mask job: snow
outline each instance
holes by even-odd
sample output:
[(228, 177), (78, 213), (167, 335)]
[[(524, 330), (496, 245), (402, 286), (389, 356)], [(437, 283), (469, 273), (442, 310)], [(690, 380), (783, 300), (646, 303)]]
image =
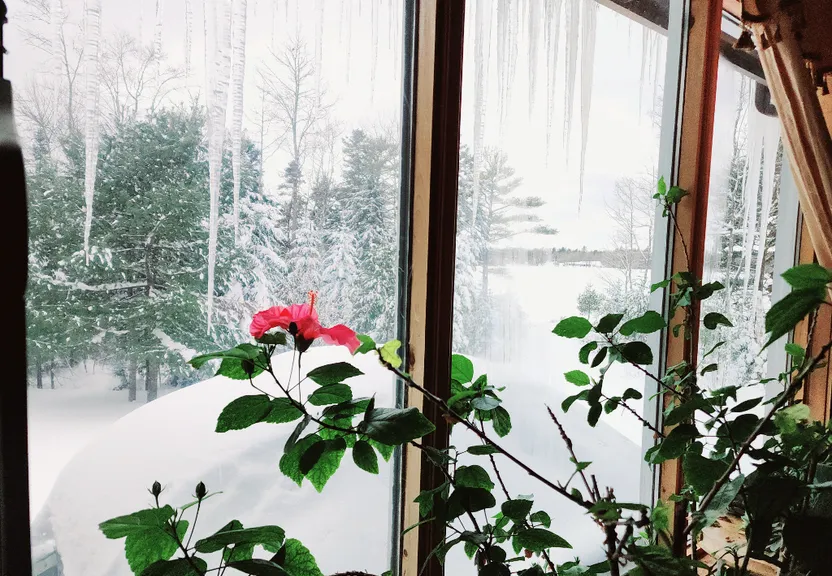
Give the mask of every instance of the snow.
[(157, 337), (162, 345), (168, 350), (175, 352), (181, 356), (183, 360), (188, 361), (192, 358), (197, 355), (197, 351), (189, 348), (186, 346), (173, 340), (161, 330), (157, 328), (152, 331), (153, 335)]
[[(308, 483), (299, 488), (279, 473), (277, 463), (292, 425), (258, 425), (247, 430), (220, 434), (214, 432), (217, 415), (231, 399), (253, 392), (247, 383), (216, 377), (171, 393), (118, 419), (133, 407), (125, 402), (126, 391), (111, 392), (116, 378), (102, 374), (81, 388), (31, 391), (33, 479), (41, 483), (32, 509), (37, 512), (52, 478), (59, 476), (33, 527), (34, 546), (54, 538), (67, 576), (128, 575), (121, 542), (106, 540), (96, 529), (100, 521), (147, 506), (150, 498), (145, 489), (157, 479), (166, 487), (162, 499), (175, 505), (189, 502), (195, 484), (202, 479), (211, 491), (223, 491), (202, 509), (197, 537), (209, 533), (235, 516), (246, 525), (277, 523), (306, 544), (316, 556), (325, 574), (350, 569), (380, 573), (388, 567), (390, 464), (382, 465), (379, 477), (359, 471), (346, 455), (341, 468), (320, 495)], [(495, 329), (495, 337), (503, 341), (504, 358), (473, 359), (478, 373), (488, 373), (490, 383), (506, 387), (505, 406), (514, 414), (514, 430), (502, 444), (551, 478), (567, 479), (573, 468), (545, 410), (547, 404), (559, 413), (562, 400), (576, 389), (563, 381), (562, 373), (577, 367), (578, 342), (555, 337), (550, 330), (561, 317), (575, 313), (577, 296), (588, 282), (597, 286), (612, 269), (547, 266), (510, 266), (492, 275), (493, 292), (513, 299), (495, 314), (503, 323)], [(637, 500), (641, 469), (639, 424), (624, 414), (605, 415), (596, 430), (587, 429), (585, 410), (577, 404), (562, 418), (580, 459), (596, 462), (589, 469), (598, 475), (599, 485), (614, 485), (620, 500)], [(538, 504), (553, 515), (555, 529), (576, 547), (556, 554), (561, 562), (575, 555), (600, 559), (603, 536), (581, 510), (548, 490), (506, 461), (500, 467), (511, 494), (535, 494)], [(352, 380), (355, 397), (376, 394), (378, 406), (392, 406), (394, 390), (388, 375), (371, 356), (351, 359), (366, 375)], [(304, 359), (304, 371), (328, 362), (351, 360), (344, 348), (313, 348)], [(632, 385), (641, 389), (641, 377), (622, 367), (610, 371), (610, 391)], [(467, 574), (474, 569), (459, 550), (448, 556), (448, 574)], [(453, 444), (463, 447), (474, 442), (464, 431), (454, 430)], [(288, 373), (288, 354), (276, 357), (276, 373)], [(257, 385), (269, 386), (268, 377), (260, 377)]]

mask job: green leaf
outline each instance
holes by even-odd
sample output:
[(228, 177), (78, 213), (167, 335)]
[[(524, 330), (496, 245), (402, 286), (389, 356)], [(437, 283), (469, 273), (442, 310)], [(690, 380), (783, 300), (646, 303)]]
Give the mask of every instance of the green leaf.
[[(181, 558), (174, 560), (160, 560), (153, 563), (141, 572), (141, 576), (199, 576), (207, 571), (207, 565), (205, 561), (200, 558), (192, 556), (190, 561), (185, 558)], [(195, 570), (194, 565), (199, 571)]]
[(646, 334), (650, 334), (661, 330), (668, 325), (661, 314), (651, 310), (646, 312), (641, 316), (626, 321), (621, 327), (619, 331), (622, 336), (629, 336), (635, 333)]
[(623, 358), (629, 362), (639, 365), (650, 365), (653, 361), (653, 355), (651, 349), (646, 343), (638, 341), (626, 343), (619, 347), (620, 352)]
[(657, 182), (657, 196), (660, 197), (666, 196), (667, 192), (667, 185), (665, 180), (662, 175)]
[(579, 361), (584, 364), (589, 364), (589, 356), (592, 351), (598, 348), (598, 343), (592, 340), (580, 348), (579, 353)]
[(209, 360), (231, 358), (239, 360), (249, 359), (250, 360), (256, 359), (261, 352), (260, 347), (248, 343), (241, 344), (229, 350), (218, 351), (193, 357), (189, 362), (194, 368), (199, 369)]
[(255, 576), (291, 576), (279, 565), (268, 560), (260, 559), (251, 559), (227, 563), (227, 566), (243, 573)]
[(272, 409), (272, 404), (270, 398), (264, 394), (243, 396), (234, 400), (225, 406), (218, 418), (216, 428), (216, 432), (221, 433), (248, 428), (254, 424), (265, 421), (270, 414)]
[(415, 407), (405, 409), (379, 408), (371, 410), (359, 426), (359, 430), (370, 438), (379, 442), (390, 445), (399, 445), (421, 437), (435, 430), (435, 426)]
[[(178, 548), (176, 541), (173, 537), (170, 527), (163, 528), (153, 527), (143, 531), (129, 534), (125, 540), (125, 556), (132, 571), (136, 574), (140, 574), (152, 564), (160, 560), (167, 560), (171, 558)], [(188, 521), (180, 521), (176, 526), (178, 536), (181, 540), (187, 532)]]
[(562, 320), (557, 324), (553, 330), (553, 333), (559, 336), (570, 338), (583, 338), (587, 336), (592, 329), (592, 324), (585, 318), (577, 316), (572, 316)]
[(653, 464), (658, 464), (664, 461), (671, 459), (679, 458), (686, 450), (690, 441), (699, 435), (696, 427), (691, 424), (681, 424), (675, 428), (659, 443), (648, 451), (645, 457), (647, 461)]
[(727, 482), (722, 486), (708, 506), (705, 510), (697, 511), (693, 516), (693, 531), (695, 535), (713, 524), (717, 519), (725, 514), (741, 488), (745, 479), (744, 475), (739, 475), (734, 479)]
[(351, 364), (344, 362), (339, 362), (318, 367), (310, 371), (306, 376), (321, 386), (326, 386), (340, 383), (349, 378), (364, 374), (360, 370)]
[[(511, 569), (503, 563), (493, 561), (481, 567), (478, 572), (478, 576), (511, 576)], [(501, 550), (503, 549), (494, 547), (490, 550)]]
[(394, 368), (398, 368), (402, 365), (402, 361), (397, 352), (401, 346), (401, 342), (398, 340), (392, 340), (387, 342), (379, 348), (380, 359), (389, 364)]
[(322, 406), (343, 403), (352, 400), (352, 389), (346, 384), (339, 383), (327, 385), (317, 389), (308, 397), (307, 401), (314, 406)]
[(370, 406), (372, 398), (357, 398), (346, 402), (326, 407), (322, 412), (322, 415), (336, 420), (350, 418), (353, 416), (364, 413)]
[(659, 500), (650, 512), (650, 519), (653, 524), (654, 529), (658, 532), (668, 532), (670, 525), (670, 518), (671, 508), (664, 501)]
[(512, 499), (504, 502), (501, 506), (501, 510), (504, 516), (505, 516), (516, 522), (522, 522), (530, 512), (534, 501), (526, 499)]
[(809, 405), (799, 403), (780, 410), (774, 416), (774, 424), (780, 433), (784, 435), (796, 432), (798, 427), (798, 423), (808, 421), (811, 417)]
[(474, 366), (470, 359), (462, 355), (456, 354), (452, 354), (451, 379), (460, 383), (461, 384), (467, 384), (473, 380), (474, 372)]
[(592, 361), (591, 367), (594, 368), (600, 365), (606, 357), (608, 352), (609, 348), (605, 347), (599, 350)]
[(263, 344), (272, 345), (286, 345), (287, 340), (286, 337), (286, 333), (278, 331), (278, 332), (265, 333), (264, 335), (256, 339), (259, 343)]
[(806, 350), (801, 346), (797, 344), (793, 343), (785, 343), (785, 350), (788, 354), (794, 358), (795, 362), (799, 365), (804, 361), (806, 354)]
[(695, 396), (674, 408), (664, 417), (663, 426), (673, 426), (680, 423), (685, 420), (689, 419), (698, 409), (712, 414), (713, 409), (709, 400), (701, 396)]
[(596, 331), (602, 334), (608, 334), (613, 332), (623, 317), (623, 314), (607, 314), (601, 318), (595, 328)]
[(323, 455), (327, 448), (327, 440), (321, 440), (314, 443), (305, 450), (301, 456), (299, 462), (299, 470), (302, 475), (307, 475), (312, 468), (316, 465)]
[(825, 298), (825, 290), (821, 288), (807, 288), (793, 291), (781, 300), (775, 303), (767, 313), (765, 319), (765, 331), (771, 334), (764, 348), (792, 330), (801, 320), (821, 305)]
[(501, 406), (493, 410), (492, 415), (492, 423), (496, 434), (500, 437), (505, 437), (510, 432), (512, 427), (510, 414)]
[(757, 398), (753, 398), (742, 402), (733, 407), (730, 411), (735, 413), (747, 411), (752, 409), (761, 403), (763, 399), (761, 396)]
[(832, 271), (817, 264), (811, 263), (793, 267), (785, 271), (782, 276), (790, 286), (796, 289), (824, 289), (832, 280)]
[(566, 381), (578, 386), (585, 386), (591, 384), (590, 377), (586, 373), (580, 370), (574, 370), (564, 373), (564, 377)]
[(598, 402), (591, 404), (588, 412), (587, 421), (591, 427), (595, 427), (597, 424), (601, 415), (603, 408), (602, 404)]
[(308, 549), (298, 539), (287, 539), (279, 555), (284, 557), (281, 564), (290, 576), (323, 576), (314, 557)]
[(488, 411), (492, 410), (501, 404), (500, 400), (489, 395), (481, 396), (472, 399), (471, 403), (471, 407), (478, 410), (483, 411)]
[(222, 376), (237, 380), (248, 380), (257, 376), (262, 373), (269, 363), (269, 357), (261, 350), (257, 357), (253, 359), (224, 358), (221, 363), (215, 375)]
[(321, 440), (320, 436), (316, 434), (311, 434), (293, 444), (292, 448), (283, 455), (279, 462), (279, 468), (282, 473), (300, 486), (302, 483), (304, 476), (300, 471), (300, 459), (303, 453), (313, 444)]
[(547, 512), (541, 510), (533, 513), (530, 517), (530, 519), (532, 522), (541, 524), (548, 528), (551, 524), (551, 519)]
[(703, 320), (703, 323), (706, 329), (712, 330), (716, 329), (719, 325), (723, 325), (729, 327), (733, 327), (733, 325), (727, 317), (720, 313), (715, 312), (711, 312), (706, 314)]
[(299, 437), (311, 421), (311, 416), (307, 413), (302, 420), (298, 423), (284, 445), (284, 454), (286, 454), (293, 450)]
[(710, 355), (714, 352), (720, 347), (724, 345), (726, 343), (723, 341), (721, 341), (716, 344), (702, 356), (705, 358)]
[(628, 388), (624, 393), (621, 400), (626, 401), (632, 399), (638, 400), (642, 398), (642, 393), (637, 390), (633, 388)]
[(346, 450), (346, 442), (344, 438), (337, 438), (330, 440), (326, 440), (327, 445), (323, 454), (309, 472), (305, 476), (319, 493), (321, 492), (330, 478), (332, 477), (339, 467)]
[(149, 528), (164, 528), (168, 520), (172, 519), (175, 513), (174, 509), (167, 504), (165, 507), (146, 509), (127, 515), (116, 517), (99, 524), (99, 528), (105, 536), (110, 539), (116, 539), (125, 537), (133, 533), (143, 532)]
[(357, 337), (361, 344), (354, 354), (365, 354), (376, 350), (376, 344), (374, 340), (369, 336), (364, 334), (358, 334)]
[(358, 440), (355, 445), (352, 452), (354, 462), (359, 468), (372, 474), (378, 474), (378, 458), (376, 452), (368, 442), (363, 440)]
[(467, 452), (472, 455), (489, 455), (494, 454), (499, 452), (497, 449), (490, 445), (473, 445), (468, 448)]
[(291, 422), (303, 416), (302, 411), (288, 398), (283, 397), (271, 400), (270, 405), (270, 410), (262, 421), (264, 422), (278, 424)]
[(670, 285), (671, 281), (670, 279), (666, 279), (659, 282), (652, 284), (651, 283), (650, 292), (651, 293), (655, 292), (658, 289), (662, 289), (667, 287)]
[(450, 495), (447, 502), (448, 516), (448, 521), (456, 518), (469, 511), (474, 512), (494, 507), (496, 504), (496, 500), (489, 490), (483, 488), (463, 487), (457, 487)]
[(370, 439), (369, 442), (379, 453), (385, 461), (389, 461), (395, 450), (395, 447), (390, 445), (378, 442), (374, 440)]
[(572, 548), (572, 546), (563, 538), (546, 529), (540, 528), (529, 528), (516, 533), (513, 539), (519, 547), (539, 553), (551, 548)]
[(575, 401), (580, 400), (587, 400), (589, 390), (584, 390), (579, 393), (572, 396), (568, 397), (562, 402), (561, 407), (563, 412), (567, 413), (569, 409), (573, 405)]
[(683, 467), (685, 482), (692, 487), (695, 493), (699, 496), (703, 496), (708, 493), (714, 484), (725, 471), (728, 466), (724, 461), (712, 460), (695, 453), (690, 452), (684, 455)]
[(712, 363), (707, 365), (700, 370), (700, 375), (704, 376), (706, 374), (717, 371), (718, 369), (718, 364), (714, 363)]
[(485, 469), (477, 465), (470, 466), (460, 466), (456, 471), (454, 476), (455, 486), (460, 487), (483, 488), (491, 491), (495, 486), (493, 482)]
[(277, 550), (282, 544), (285, 538), (285, 532), (281, 527), (273, 525), (262, 526), (253, 528), (229, 528), (230, 523), (214, 534), (206, 538), (198, 540), (195, 545), (196, 550), (201, 553), (212, 553), (232, 545), (250, 545), (263, 546), (269, 549)]

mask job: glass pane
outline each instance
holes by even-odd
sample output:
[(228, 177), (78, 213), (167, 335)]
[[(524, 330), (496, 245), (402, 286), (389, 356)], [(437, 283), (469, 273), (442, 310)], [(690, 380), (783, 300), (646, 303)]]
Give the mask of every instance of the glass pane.
[[(316, 309), (324, 326), (342, 323), (382, 341), (396, 336), (401, 116), (403, 2), (326, 2), (243, 0), (10, 0), (7, 71), (15, 85), (17, 118), (25, 149), (30, 200), (30, 282), (28, 290), (31, 513), (36, 574), (130, 575), (122, 540), (106, 540), (97, 527), (103, 520), (150, 506), (147, 490), (156, 479), (163, 484), (162, 503), (187, 504), (198, 481), (221, 493), (202, 506), (195, 539), (212, 533), (234, 517), (247, 526), (277, 524), (312, 550), (325, 574), (351, 569), (380, 573), (389, 568), (391, 465), (373, 477), (347, 462), (319, 495), (307, 480), (300, 488), (277, 469), (293, 424), (256, 426), (219, 435), (214, 431), (220, 411), (235, 397), (253, 393), (247, 382), (212, 377), (215, 365), (196, 370), (186, 364), (194, 355), (248, 341), (252, 313), (274, 305), (306, 302), (309, 291), (317, 291)], [(367, 375), (353, 380), (355, 396), (377, 396), (378, 406), (392, 406), (395, 386), (377, 362), (356, 361)], [(350, 359), (344, 347), (315, 347), (304, 356), (303, 373), (322, 363)], [(278, 357), (276, 373), (288, 376), (291, 354)]]
[[(454, 350), (472, 357), (478, 375), (487, 372), (489, 385), (506, 388), (500, 393), (512, 417), (513, 429), (501, 443), (551, 481), (567, 482), (575, 468), (546, 407), (550, 407), (573, 440), (578, 460), (593, 462), (586, 472), (596, 475), (601, 490), (610, 485), (620, 501), (638, 502), (643, 468), (641, 423), (622, 407), (604, 416), (594, 429), (588, 426), (586, 404), (580, 401), (564, 414), (561, 402), (583, 389), (566, 381), (563, 373), (581, 368), (596, 379), (600, 371), (580, 364), (577, 351), (589, 339), (564, 339), (551, 333), (562, 318), (582, 314), (594, 323), (607, 313), (625, 312), (628, 318), (640, 315), (648, 306), (655, 206), (651, 197), (655, 190), (666, 39), (662, 34), (596, 2), (546, 2), (530, 2), (525, 12), (521, 3), (476, 2), (468, 11), (464, 78), (454, 331)], [(583, 511), (499, 456), (497, 462), (510, 496), (534, 494), (534, 510), (543, 509), (552, 516), (552, 530), (567, 539), (574, 548), (552, 550), (556, 564), (578, 557), (589, 563), (601, 560), (603, 535)], [(645, 378), (638, 370), (618, 364), (608, 371), (603, 390), (607, 396), (621, 395), (628, 387), (642, 392)], [(447, 571), (452, 574), (474, 573), (474, 565), (456, 548), (448, 556)], [(463, 450), (477, 440), (456, 426), (451, 443)], [(460, 463), (482, 465), (496, 478), (487, 458), (462, 454)], [(629, 400), (628, 405), (640, 415), (643, 400)], [(584, 490), (582, 482), (575, 476), (569, 486)], [(499, 486), (495, 491), (499, 503), (505, 496)], [(483, 515), (478, 523), (494, 522)]]
[(768, 376), (766, 366), (768, 351), (760, 352), (766, 341), (764, 319), (772, 303), (775, 241), (778, 233), (795, 236), (794, 228), (777, 230), (783, 150), (780, 139), (780, 125), (776, 116), (768, 116), (760, 112), (755, 104), (756, 91), (765, 89), (724, 60), (720, 60), (708, 208), (704, 278), (706, 282), (718, 281), (726, 287), (702, 304), (702, 319), (710, 313), (724, 314), (734, 326), (720, 325), (711, 330), (704, 326), (700, 330), (700, 354), (707, 352), (720, 342), (724, 342), (706, 361), (719, 363), (720, 371), (705, 374), (704, 382), (712, 388), (757, 382)]

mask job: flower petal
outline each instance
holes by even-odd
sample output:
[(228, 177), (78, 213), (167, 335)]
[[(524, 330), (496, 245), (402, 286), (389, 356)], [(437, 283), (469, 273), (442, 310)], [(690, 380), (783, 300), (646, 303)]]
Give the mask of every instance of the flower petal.
[(276, 327), (287, 329), (289, 322), (285, 320), (285, 307), (280, 306), (276, 306), (256, 313), (253, 318), (250, 327), (250, 334), (255, 338), (260, 338), (269, 330)]
[(320, 336), (324, 342), (337, 345), (345, 345), (353, 354), (360, 346), (360, 342), (357, 337), (355, 332), (343, 324), (339, 324), (329, 328), (320, 328)]

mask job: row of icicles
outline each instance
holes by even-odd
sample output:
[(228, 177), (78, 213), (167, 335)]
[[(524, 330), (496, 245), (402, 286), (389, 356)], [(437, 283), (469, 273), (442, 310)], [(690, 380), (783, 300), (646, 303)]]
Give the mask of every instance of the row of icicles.
[[(512, 88), (517, 72), (516, 64), (521, 43), (528, 47), (529, 69), (529, 107), (534, 106), (539, 58), (545, 59), (546, 79), (546, 141), (548, 150), (552, 137), (558, 58), (562, 34), (565, 66), (564, 141), (568, 143), (572, 129), (573, 106), (580, 59), (580, 182), (579, 207), (582, 196), (592, 88), (598, 4), (595, 0), (477, 0), (468, 3), (468, 23), (466, 34), (473, 47), (475, 74), (475, 100), (473, 146), (474, 165), (473, 226), (477, 217), (480, 168), (483, 160), (488, 66), (493, 62), (496, 68), (498, 100), (496, 108), (502, 123), (512, 102)], [(236, 240), (238, 226), (246, 48), (247, 0), (202, 0), (205, 47), (204, 85), (206, 94), (210, 213), (209, 220), (208, 284), (206, 305), (207, 325), (210, 333), (212, 320), (219, 213), (220, 172), (225, 134), (225, 121), (230, 91), (233, 188), (233, 218)], [(101, 27), (101, 0), (85, 0), (84, 16), (85, 42), (84, 61), (85, 83), (85, 199), (84, 252), (89, 253), (99, 141), (99, 74)], [(400, 55), (399, 37), (403, 11), (402, 0), (339, 0), (339, 14), (350, 16), (345, 21), (347, 53), (351, 42), (349, 21), (354, 13), (369, 9), (373, 26), (371, 76), (374, 82), (378, 48), (379, 10), (386, 4), (394, 47)], [(649, 58), (654, 82), (658, 77), (659, 33), (645, 28), (641, 70)], [(323, 59), (324, 2), (331, 4), (333, 0), (315, 0), (315, 55), (318, 71)], [(190, 74), (193, 30), (193, 0), (185, 0), (185, 67)], [(164, 0), (155, 0), (154, 49), (161, 53)], [(291, 1), (296, 15), (301, 0), (275, 0), (270, 3), (273, 19), (288, 15)], [(63, 0), (51, 0), (53, 26), (60, 26)], [(261, 10), (265, 0), (255, 0), (255, 10)], [(359, 4), (355, 12), (350, 2)]]

